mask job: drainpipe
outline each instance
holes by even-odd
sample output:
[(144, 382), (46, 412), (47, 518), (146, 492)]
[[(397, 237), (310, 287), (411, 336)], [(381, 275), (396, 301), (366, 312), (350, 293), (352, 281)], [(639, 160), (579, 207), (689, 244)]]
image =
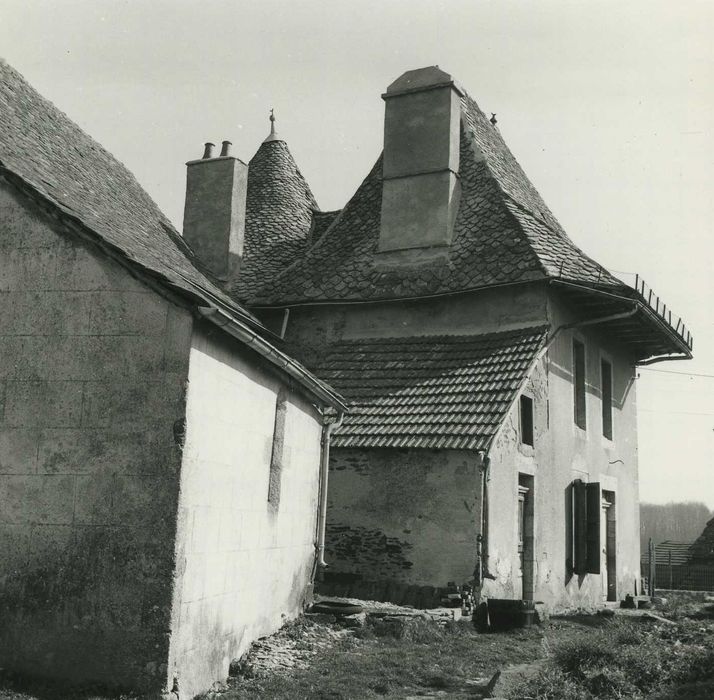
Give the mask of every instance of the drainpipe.
[(490, 457), (487, 451), (479, 451), (481, 475), (480, 492), (481, 515), (479, 526), (479, 532), (477, 536), (477, 549), (478, 551), (476, 585), (482, 586), (484, 578), (494, 578), (488, 569), (488, 488), (487, 484), (489, 476), (490, 462)]
[(550, 336), (544, 346), (539, 353), (537, 359), (539, 360), (543, 357), (558, 335), (564, 330), (599, 324), (611, 321), (627, 318), (636, 314), (639, 309), (637, 304), (634, 304), (632, 308), (627, 311), (593, 319), (560, 325)]
[(317, 550), (317, 566), (321, 572), (328, 566), (324, 559), (325, 549), (325, 540), (327, 505), (327, 495), (329, 471), (329, 464), (330, 442), (332, 431), (337, 428), (342, 424), (344, 413), (339, 411), (337, 421), (330, 421), (331, 416), (325, 415), (323, 419), (321, 450), (320, 481), (320, 489), (319, 487), (320, 498), (318, 518), (318, 526), (316, 550)]

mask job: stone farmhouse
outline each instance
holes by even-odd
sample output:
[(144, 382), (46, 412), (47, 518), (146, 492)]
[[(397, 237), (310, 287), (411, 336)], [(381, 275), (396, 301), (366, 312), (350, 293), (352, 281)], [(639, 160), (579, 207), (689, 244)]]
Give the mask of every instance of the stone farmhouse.
[[(279, 339), (225, 291), (218, 277), (205, 273), (187, 244), (125, 168), (23, 80), (10, 66), (0, 61), (0, 555), (0, 668), (31, 674), (166, 692), (187, 699), (227, 676), (229, 663), (246, 651), (251, 642), (301, 612), (317, 568), (325, 490), (330, 423), (346, 406), (338, 394), (278, 348)], [(246, 165), (226, 154), (213, 161), (238, 198), (212, 225), (231, 239), (242, 236)], [(202, 198), (220, 194), (198, 189), (189, 164), (189, 194), (186, 205), (187, 239), (201, 228)]]
[[(317, 212), (314, 197), (275, 128), (249, 163), (244, 251), (239, 272), (226, 287), (283, 340), (291, 353), (348, 399), (351, 409), (333, 435), (329, 479), (325, 590), (427, 606), (435, 603), (447, 582), (469, 583), (481, 597), (539, 600), (552, 608), (598, 605), (640, 592), (635, 378), (639, 364), (692, 357), (692, 335), (640, 278), (630, 287), (574, 246), (502, 140), (495, 117), (488, 119), (454, 78), (436, 66), (404, 73), (385, 90), (384, 151), (343, 210)], [(192, 241), (196, 255), (210, 263), (209, 242)]]

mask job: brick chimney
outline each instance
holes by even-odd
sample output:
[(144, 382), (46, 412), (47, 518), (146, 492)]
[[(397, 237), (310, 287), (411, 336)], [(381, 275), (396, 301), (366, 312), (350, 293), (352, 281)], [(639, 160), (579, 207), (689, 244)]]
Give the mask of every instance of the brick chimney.
[(202, 159), (187, 162), (187, 181), (183, 229), (183, 236), (203, 265), (221, 281), (228, 281), (236, 277), (243, 253), (248, 165), (230, 155), (230, 142), (224, 140), (219, 157), (213, 157), (213, 144), (207, 142)]
[(435, 66), (406, 72), (389, 86), (383, 96), (385, 107), (382, 207), (379, 251), (384, 252), (450, 245), (459, 200), (460, 186), (458, 178), (459, 164), (461, 97), (463, 93), (452, 77)]

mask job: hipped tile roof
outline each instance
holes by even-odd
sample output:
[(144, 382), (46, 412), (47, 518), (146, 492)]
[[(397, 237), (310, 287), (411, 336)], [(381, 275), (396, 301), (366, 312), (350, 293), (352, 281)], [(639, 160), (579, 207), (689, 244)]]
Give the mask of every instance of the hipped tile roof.
[(547, 335), (547, 327), (533, 327), (515, 331), (481, 335), (361, 339), (331, 345), (312, 369), (347, 398), (350, 408), (341, 427), (333, 433), (333, 447), (372, 447), (486, 449), (493, 438), (522, 385)]
[(239, 299), (245, 299), (255, 292), (267, 280), (272, 279), (304, 253), (313, 221), (313, 213), (319, 208), (307, 183), (298, 168), (285, 142), (279, 138), (263, 142), (249, 163), (247, 191), (244, 255), (239, 273), (230, 291)]
[(266, 306), (315, 301), (349, 301), (405, 298), (462, 291), (497, 284), (556, 278), (609, 287), (623, 287), (622, 283), (573, 244), (516, 161), (498, 131), (469, 96), (464, 95), (461, 107), (460, 175), (461, 195), (452, 242), (433, 262), (410, 266), (386, 266), (377, 253), (380, 225), (382, 186), (382, 161), (380, 157), (353, 197), (321, 236), (290, 266), (275, 278), (266, 272), (264, 286), (249, 299), (253, 304)]
[(255, 326), (261, 325), (250, 313), (238, 304), (197, 267), (192, 252), (172, 225), (126, 167), (29, 85), (17, 71), (0, 58), (0, 167), (10, 172), (66, 214), (77, 220), (130, 263), (138, 266), (179, 292), (216, 302), (232, 314)]

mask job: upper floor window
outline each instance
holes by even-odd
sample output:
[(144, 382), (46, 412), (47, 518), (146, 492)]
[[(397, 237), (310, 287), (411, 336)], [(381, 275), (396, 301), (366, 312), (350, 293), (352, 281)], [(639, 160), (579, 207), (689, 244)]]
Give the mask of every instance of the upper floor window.
[(607, 438), (611, 440), (613, 436), (612, 385), (612, 365), (608, 361), (603, 359), (601, 362), (601, 387), (602, 409), (602, 423), (603, 435)]
[(573, 346), (573, 373), (574, 395), (574, 420), (577, 426), (586, 430), (586, 402), (585, 379), (586, 364), (585, 359), (585, 345), (580, 341), (574, 339)]
[(521, 394), (520, 401), (520, 431), (521, 443), (532, 446), (534, 445), (534, 429), (533, 400), (529, 397)]

